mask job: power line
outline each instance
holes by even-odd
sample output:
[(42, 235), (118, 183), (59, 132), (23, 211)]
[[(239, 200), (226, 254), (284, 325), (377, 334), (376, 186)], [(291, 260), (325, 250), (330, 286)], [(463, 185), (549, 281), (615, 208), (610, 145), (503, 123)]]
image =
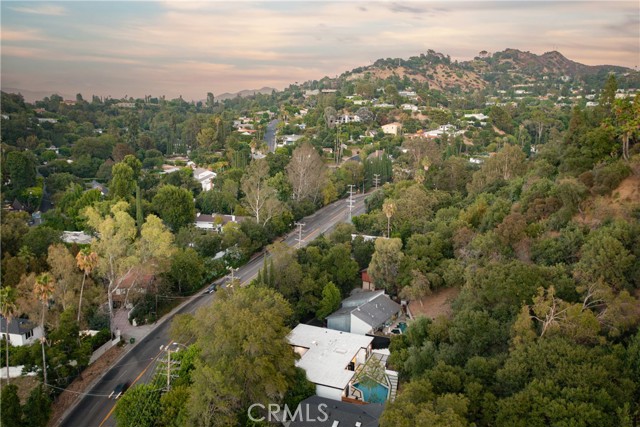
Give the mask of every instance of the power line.
[(355, 201), (353, 197), (354, 193), (354, 184), (350, 184), (349, 187), (349, 197), (347, 201), (349, 208), (349, 218), (350, 222), (352, 218), (352, 212), (354, 205)]

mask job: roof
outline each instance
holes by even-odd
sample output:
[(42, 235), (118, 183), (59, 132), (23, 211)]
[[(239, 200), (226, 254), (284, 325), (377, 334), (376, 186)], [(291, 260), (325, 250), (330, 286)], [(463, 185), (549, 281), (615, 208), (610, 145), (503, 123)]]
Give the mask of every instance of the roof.
[(204, 168), (194, 168), (193, 171), (194, 178), (200, 181), (206, 180), (207, 179), (214, 178), (218, 175), (216, 173)]
[(381, 325), (395, 315), (402, 307), (385, 295), (380, 295), (380, 296), (359, 307), (352, 311), (352, 314), (364, 322), (374, 327)]
[[(23, 335), (32, 330), (37, 326), (36, 324), (27, 319), (21, 318), (13, 318), (9, 324), (9, 333), (16, 335)], [(6, 332), (6, 319), (0, 315), (0, 332)]]
[(297, 347), (308, 349), (296, 363), (297, 366), (305, 370), (309, 381), (330, 387), (341, 389), (345, 388), (354, 375), (353, 371), (347, 370), (348, 365), (362, 348), (369, 348), (374, 338), (366, 336), (312, 326), (300, 324), (290, 332), (288, 339), (290, 344)]
[(240, 223), (244, 221), (247, 217), (234, 215), (230, 215), (216, 214), (211, 215), (198, 213), (196, 217), (196, 223), (213, 223), (216, 217), (218, 217), (222, 220), (221, 224), (223, 225), (229, 222), (233, 222)]
[[(336, 425), (340, 427), (354, 427), (359, 424), (362, 427), (375, 427), (379, 426), (379, 419), (383, 410), (383, 404), (370, 404), (358, 405), (329, 399), (316, 396), (312, 396), (300, 402), (301, 413), (310, 421), (300, 420), (300, 416), (296, 417), (296, 420), (292, 421), (289, 427), (301, 427), (305, 426), (324, 427), (331, 427)], [(320, 421), (325, 419), (326, 413), (326, 421)]]
[(392, 300), (381, 289), (380, 291), (362, 292), (356, 293), (350, 297), (343, 300), (340, 308), (328, 316), (327, 319), (339, 317), (351, 314), (371, 326), (372, 328), (380, 325), (387, 321), (401, 309), (400, 305)]
[(380, 290), (376, 291), (368, 291), (356, 292), (348, 298), (342, 300), (341, 305), (343, 307), (355, 307), (363, 304), (370, 301), (375, 298), (381, 295), (384, 295), (384, 290)]
[(92, 236), (84, 232), (80, 231), (63, 231), (61, 238), (63, 242), (68, 243), (86, 244), (90, 244), (92, 240)]
[(155, 275), (145, 272), (142, 267), (138, 268), (135, 268), (129, 271), (122, 280), (119, 289), (125, 289), (134, 287), (141, 288), (149, 285), (155, 280)]

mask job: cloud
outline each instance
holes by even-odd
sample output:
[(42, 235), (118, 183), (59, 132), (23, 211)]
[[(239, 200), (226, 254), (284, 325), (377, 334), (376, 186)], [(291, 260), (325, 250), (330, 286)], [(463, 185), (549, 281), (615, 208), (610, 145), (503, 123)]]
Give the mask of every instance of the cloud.
[(32, 4), (28, 6), (18, 6), (10, 7), (11, 10), (22, 13), (52, 16), (61, 16), (66, 15), (67, 11), (64, 7), (58, 5), (40, 4)]
[(7, 42), (9, 41), (13, 42), (22, 41), (39, 41), (46, 40), (45, 36), (41, 34), (40, 30), (34, 29), (19, 30), (8, 28), (4, 25), (1, 31), (1, 37), (3, 42)]

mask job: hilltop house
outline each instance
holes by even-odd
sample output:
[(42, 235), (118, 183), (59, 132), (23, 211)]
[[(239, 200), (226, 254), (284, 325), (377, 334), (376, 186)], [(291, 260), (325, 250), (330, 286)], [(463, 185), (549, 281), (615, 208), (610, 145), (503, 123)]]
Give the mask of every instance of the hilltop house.
[(293, 349), (300, 356), (295, 365), (305, 370), (308, 380), (315, 384), (317, 396), (336, 401), (382, 403), (389, 399), (394, 400), (397, 391), (398, 377), (397, 372), (386, 369), (386, 362), (389, 354), (388, 350), (372, 350), (373, 337), (348, 333), (304, 324), (300, 324), (289, 333), (288, 340)]
[(391, 324), (394, 319), (401, 313), (401, 306), (389, 298), (382, 289), (379, 291), (365, 291), (356, 293), (350, 297), (343, 300), (339, 309), (327, 317), (327, 327), (330, 329), (364, 335), (376, 332)]
[[(27, 319), (19, 318), (14, 318), (9, 322), (8, 331), (9, 342), (14, 346), (20, 346), (29, 345), (35, 342), (43, 336), (41, 327), (33, 323)], [(4, 317), (0, 316), (0, 338), (7, 339), (7, 323)]]
[(216, 173), (203, 168), (193, 167), (193, 176), (201, 185), (203, 191), (207, 191), (213, 189), (213, 180), (217, 175)]
[(400, 133), (402, 126), (402, 124), (397, 122), (393, 122), (382, 126), (382, 131), (386, 134), (398, 135)]
[(348, 396), (349, 392), (349, 386), (355, 374), (356, 368), (365, 363), (371, 353), (373, 337), (352, 334), (303, 324), (299, 324), (290, 332), (288, 339), (295, 352), (300, 355), (300, 359), (296, 362), (297, 366), (305, 370), (308, 380), (316, 384), (316, 394), (321, 397), (339, 401)]

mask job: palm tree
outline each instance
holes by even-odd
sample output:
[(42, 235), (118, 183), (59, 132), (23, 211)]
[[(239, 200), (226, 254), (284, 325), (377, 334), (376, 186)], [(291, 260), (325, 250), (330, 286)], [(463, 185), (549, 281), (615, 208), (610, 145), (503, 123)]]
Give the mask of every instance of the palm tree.
[(10, 381), (9, 370), (9, 351), (10, 343), (9, 326), (14, 316), (17, 309), (15, 302), (15, 296), (14, 289), (10, 287), (5, 287), (0, 290), (0, 312), (4, 318), (6, 323), (6, 352), (5, 356), (7, 375), (7, 385)]
[(390, 201), (383, 204), (383, 208), (382, 209), (387, 218), (388, 222), (387, 227), (387, 238), (391, 237), (390, 236), (390, 222), (391, 218), (395, 213), (396, 209), (396, 205), (391, 201)]
[(83, 278), (79, 300), (79, 305), (78, 309), (77, 318), (78, 324), (80, 321), (83, 292), (85, 281), (87, 277), (93, 270), (97, 266), (98, 258), (97, 253), (93, 252), (88, 248), (84, 248), (77, 253), (76, 259), (78, 268), (84, 273)]
[(53, 277), (50, 273), (46, 272), (39, 275), (36, 280), (33, 292), (42, 305), (41, 318), (40, 326), (42, 330), (41, 344), (43, 361), (43, 373), (44, 385), (47, 386), (47, 373), (46, 364), (45, 345), (46, 339), (44, 326), (45, 316), (48, 306), (49, 301), (54, 291), (54, 287), (55, 283)]

